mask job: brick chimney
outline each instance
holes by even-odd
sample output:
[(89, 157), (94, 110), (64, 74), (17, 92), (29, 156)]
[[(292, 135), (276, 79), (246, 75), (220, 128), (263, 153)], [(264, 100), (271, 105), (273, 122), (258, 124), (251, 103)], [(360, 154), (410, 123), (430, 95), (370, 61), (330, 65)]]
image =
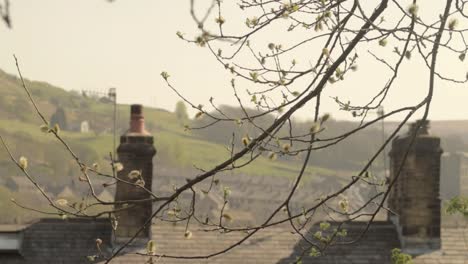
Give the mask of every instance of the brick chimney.
[[(124, 169), (117, 173), (117, 177), (123, 180), (134, 183), (139, 180), (143, 180), (145, 189), (151, 190), (152, 185), (153, 165), (152, 159), (156, 153), (156, 149), (153, 145), (153, 137), (146, 131), (144, 121), (142, 110), (142, 105), (131, 105), (130, 124), (130, 128), (125, 134), (120, 137), (120, 144), (117, 149), (118, 158)], [(143, 203), (139, 203), (133, 208), (116, 213), (118, 224), (115, 234), (117, 238), (125, 238), (132, 237), (152, 214), (152, 203), (149, 201)], [(152, 197), (142, 189), (126, 183), (118, 181), (116, 186), (115, 201), (137, 200), (148, 199)], [(143, 232), (138, 237), (144, 239), (150, 237), (151, 228), (148, 225)], [(129, 173), (134, 170), (141, 171), (141, 178), (135, 179), (130, 179)], [(116, 204), (116, 210), (122, 207)]]
[(413, 135), (419, 124), (422, 124), (411, 147), (399, 177), (392, 189), (388, 200), (389, 208), (397, 215), (390, 215), (390, 219), (395, 223), (398, 229), (401, 243), (404, 251), (410, 254), (417, 255), (436, 250), (440, 248), (441, 208), (439, 193), (440, 169), (440, 163), (442, 151), (440, 144), (440, 138), (429, 135), (429, 121), (424, 122), (418, 121), (411, 125), (408, 134), (403, 137), (397, 138), (392, 142), (392, 149), (390, 153), (391, 165), (391, 180), (395, 178), (403, 159), (407, 148), (411, 141)]

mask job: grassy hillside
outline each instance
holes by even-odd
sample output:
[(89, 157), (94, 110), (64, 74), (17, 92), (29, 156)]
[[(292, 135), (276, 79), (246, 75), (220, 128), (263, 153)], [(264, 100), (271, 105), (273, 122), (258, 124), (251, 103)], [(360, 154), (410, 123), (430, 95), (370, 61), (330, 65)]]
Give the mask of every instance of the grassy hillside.
[[(17, 78), (0, 70), (0, 134), (5, 138), (15, 157), (24, 156), (28, 158), (33, 176), (49, 192), (58, 193), (66, 186), (80, 184), (77, 180), (79, 176), (78, 168), (66, 151), (50, 134), (42, 133), (39, 128), (41, 123)], [(112, 120), (113, 106), (109, 101), (82, 95), (76, 92), (69, 92), (46, 83), (30, 81), (25, 81), (43, 114), (49, 119), (59, 107), (64, 110), (68, 128), (62, 128), (61, 134), (67, 141), (75, 152), (88, 164), (99, 162), (105, 169), (112, 146)], [(158, 151), (156, 166), (174, 168), (180, 171), (193, 171), (193, 166), (205, 169), (209, 169), (218, 163), (229, 158), (229, 153), (223, 144), (208, 141), (190, 131), (186, 131), (173, 113), (160, 109), (144, 108), (147, 128), (153, 133)], [(32, 195), (35, 200), (41, 200), (41, 197), (27, 191), (17, 192), (6, 187), (14, 176), (22, 176), (20, 172), (9, 159), (5, 150), (0, 147), (0, 209), (12, 212), (10, 219), (3, 217), (0, 222), (12, 222), (13, 218), (28, 219), (38, 215), (15, 207), (8, 199), (12, 197), (19, 201), (27, 202)], [(253, 164), (241, 169), (239, 173), (254, 175), (267, 175), (283, 177), (293, 177), (298, 170), (297, 162), (271, 161), (266, 157), (261, 157)], [(129, 105), (118, 105), (118, 116), (117, 125), (119, 136), (128, 128)], [(332, 174), (329, 170), (311, 167), (306, 176), (310, 179), (318, 172), (323, 175)], [(81, 122), (86, 120), (90, 123), (91, 132), (82, 134), (78, 130)], [(43, 203), (33, 205), (39, 209)], [(19, 188), (26, 189), (31, 186), (23, 186)]]
[[(0, 70), (0, 126), (0, 131), (10, 144), (15, 155), (29, 157), (33, 165), (44, 167), (44, 177), (54, 180), (46, 184), (53, 186), (62, 186), (68, 183), (77, 173), (76, 168), (66, 153), (51, 135), (43, 134), (39, 129), (40, 122), (20, 85), (19, 79)], [(59, 106), (64, 109), (69, 129), (63, 129), (62, 135), (85, 161), (89, 163), (95, 162), (106, 163), (109, 154), (112, 150), (112, 104), (99, 98), (92, 98), (73, 92), (69, 92), (46, 83), (27, 81), (26, 83), (37, 101), (39, 107), (49, 119)], [(166, 166), (181, 168), (190, 168), (194, 165), (200, 168), (208, 169), (229, 157), (229, 153), (223, 144), (208, 141), (200, 136), (184, 129), (174, 114), (161, 109), (144, 108), (147, 127), (154, 134), (156, 147), (158, 151), (158, 160)], [(239, 172), (254, 175), (268, 175), (288, 177), (292, 177), (297, 170), (296, 162), (272, 161), (265, 157), (261, 157), (258, 162), (244, 168)], [(122, 133), (128, 128), (129, 112), (129, 105), (118, 105), (118, 134)], [(5, 167), (0, 172), (1, 177), (16, 175), (18, 172), (7, 159), (5, 151), (0, 150), (0, 163)], [(82, 133), (75, 131), (83, 120), (89, 121), (92, 132), (88, 133)], [(333, 173), (327, 170), (310, 168), (309, 176), (318, 171), (323, 174)]]

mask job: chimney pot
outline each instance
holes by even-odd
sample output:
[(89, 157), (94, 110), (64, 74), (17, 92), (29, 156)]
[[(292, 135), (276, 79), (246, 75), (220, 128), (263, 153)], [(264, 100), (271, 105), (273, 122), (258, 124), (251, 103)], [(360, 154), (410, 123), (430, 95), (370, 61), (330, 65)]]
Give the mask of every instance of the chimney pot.
[(140, 104), (133, 104), (132, 106), (131, 104), (130, 124), (130, 128), (129, 133), (134, 134), (146, 135), (150, 135), (150, 133), (145, 129), (145, 125), (143, 113), (143, 106)]
[(141, 115), (142, 113), (142, 105), (138, 104), (132, 104), (131, 107), (131, 115)]

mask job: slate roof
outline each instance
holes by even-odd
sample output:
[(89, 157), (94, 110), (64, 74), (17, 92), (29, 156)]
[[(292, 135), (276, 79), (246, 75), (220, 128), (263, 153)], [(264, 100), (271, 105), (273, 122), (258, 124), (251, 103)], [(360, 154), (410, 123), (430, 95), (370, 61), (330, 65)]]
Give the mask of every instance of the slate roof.
[[(397, 233), (392, 223), (385, 221), (376, 221), (371, 226), (362, 239), (355, 243), (351, 244), (344, 244), (344, 243), (355, 240), (360, 237), (361, 233), (366, 229), (367, 222), (353, 222), (345, 223), (341, 228), (347, 229), (347, 236), (336, 239), (336, 244), (331, 246), (324, 252), (322, 256), (310, 256), (309, 251), (304, 253), (304, 249), (309, 248), (304, 240), (300, 241), (295, 247), (293, 252), (286, 258), (277, 263), (284, 264), (294, 263), (296, 256), (302, 256), (302, 263), (331, 264), (391, 264), (391, 250), (394, 248), (399, 248), (400, 244)], [(315, 225), (309, 232), (313, 234), (319, 229)], [(336, 225), (332, 223), (328, 231), (330, 234)], [(325, 236), (327, 231), (323, 231)]]
[[(86, 257), (97, 253), (95, 240), (99, 238), (103, 240), (102, 248), (104, 255), (109, 255), (112, 238), (110, 223), (105, 219), (90, 220), (74, 219), (65, 220), (57, 219), (43, 219), (24, 228), (21, 254), (0, 254), (0, 264), (19, 264), (32, 263), (37, 264), (62, 263), (73, 264), (90, 263)], [(156, 263), (178, 264), (183, 263), (224, 263), (228, 264), (271, 263), (286, 264), (295, 263), (297, 256), (302, 254), (305, 243), (296, 235), (292, 234), (289, 226), (280, 226), (266, 229), (256, 234), (240, 246), (222, 255), (208, 259), (187, 260), (161, 258)], [(401, 247), (394, 227), (390, 222), (382, 221), (376, 221), (371, 227), (362, 240), (355, 244), (349, 245), (336, 245), (329, 248), (322, 257), (311, 257), (306, 253), (301, 263), (328, 264), (390, 264), (390, 253), (392, 249)], [(243, 238), (244, 233), (235, 233), (221, 234), (217, 232), (206, 232), (195, 226), (189, 227), (193, 234), (192, 239), (184, 238), (185, 225), (158, 222), (152, 226), (153, 239), (157, 246), (157, 252), (161, 254), (190, 256), (210, 254), (223, 249)], [(414, 264), (468, 264), (468, 226), (454, 226), (442, 228), (442, 246), (441, 250), (415, 257)], [(118, 257), (111, 262), (117, 264), (130, 263), (147, 263), (149, 257), (139, 256), (135, 252), (145, 252), (145, 245), (141, 244), (128, 249), (125, 254)], [(341, 242), (348, 241), (356, 237), (365, 228), (366, 222), (349, 222), (342, 227), (348, 230), (348, 234)], [(0, 232), (16, 232), (9, 226), (0, 226)], [(311, 236), (319, 228), (315, 224), (307, 236)]]
[[(262, 263), (276, 263), (281, 259), (287, 257), (292, 251), (294, 246), (298, 240), (297, 236), (291, 234), (287, 228), (283, 227), (266, 228), (263, 232), (256, 234), (243, 244), (233, 250), (219, 256), (207, 259), (200, 259), (190, 260), (162, 258), (156, 263), (169, 264), (192, 263), (202, 264), (209, 263), (219, 264), (224, 263), (232, 264), (237, 263), (247, 264)], [(190, 256), (205, 255), (213, 253), (223, 249), (235, 243), (244, 237), (246, 233), (236, 233), (221, 234), (218, 232), (206, 232), (194, 229), (192, 231), (193, 235), (191, 239), (184, 238), (185, 229), (184, 225), (161, 224), (163, 225), (153, 225), (153, 240), (156, 241), (157, 248), (157, 252), (161, 254)], [(145, 263), (149, 257), (144, 257), (133, 254), (127, 254), (117, 258), (113, 263), (119, 264), (130, 263)], [(142, 248), (139, 248), (142, 252), (146, 251)]]
[[(71, 219), (66, 221), (58, 219), (44, 219), (25, 228), (21, 254), (0, 254), (0, 264), (19, 264), (32, 263), (36, 264), (63, 263), (72, 264), (91, 263), (86, 257), (97, 253), (95, 240), (99, 238), (103, 240), (102, 248), (105, 255), (110, 255), (111, 231), (110, 225), (106, 219), (90, 220)], [(287, 229), (279, 227), (277, 228), (270, 228), (253, 237), (243, 245), (228, 253), (206, 260), (194, 260), (160, 259), (157, 263), (274, 263), (290, 254), (297, 240), (297, 236), (292, 235)], [(186, 226), (181, 224), (174, 225), (170, 223), (160, 223), (152, 227), (153, 238), (156, 242), (158, 253), (167, 254), (200, 255), (212, 253), (240, 240), (246, 234), (240, 233), (221, 234), (218, 232), (206, 232), (195, 228), (191, 230), (193, 234), (192, 238), (187, 240), (184, 236)], [(140, 246), (130, 247), (125, 254), (117, 258), (110, 263), (146, 263), (149, 257), (133, 254), (137, 252), (146, 252), (146, 243)], [(7, 230), (0, 225), (0, 232)]]
[[(301, 263), (328, 264), (391, 264), (391, 249), (401, 247), (395, 228), (391, 222), (378, 221), (373, 223), (371, 227), (362, 240), (357, 243), (350, 245), (338, 245), (330, 248), (326, 251), (324, 256), (318, 257), (311, 257), (306, 254)], [(413, 256), (413, 260), (414, 264), (468, 264), (468, 225), (461, 226), (459, 222), (454, 225), (449, 224), (441, 228), (441, 249), (418, 256)], [(352, 222), (342, 226), (348, 230), (348, 236), (342, 240), (347, 241), (358, 236), (366, 226), (367, 222)], [(301, 250), (305, 243), (302, 241), (296, 245), (294, 251), (289, 258), (281, 261), (280, 264), (292, 263), (293, 257), (301, 254)]]
[[(0, 263), (7, 264), (68, 264), (89, 263), (85, 257), (96, 252), (95, 240), (99, 237), (105, 242), (110, 243), (111, 234), (108, 221), (104, 219), (100, 219), (93, 221), (77, 219), (64, 220), (58, 219), (43, 219), (32, 224), (24, 229), (21, 255), (13, 253), (3, 254), (0, 253)], [(0, 226), (0, 232), (5, 231), (4, 226)]]

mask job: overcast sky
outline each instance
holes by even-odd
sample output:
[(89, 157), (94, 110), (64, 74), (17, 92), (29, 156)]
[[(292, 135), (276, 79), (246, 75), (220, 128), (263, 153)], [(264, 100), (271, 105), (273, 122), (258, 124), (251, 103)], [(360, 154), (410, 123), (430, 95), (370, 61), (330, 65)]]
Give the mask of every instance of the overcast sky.
[[(120, 0), (109, 3), (104, 0), (11, 0), (11, 15), (14, 27), (10, 30), (0, 23), (0, 68), (10, 73), (16, 73), (12, 54), (16, 54), (20, 60), (23, 73), (29, 79), (45, 81), (68, 90), (96, 90), (105, 91), (109, 87), (117, 87), (119, 103), (141, 103), (166, 109), (173, 110), (178, 99), (160, 78), (160, 71), (168, 71), (174, 83), (182, 93), (196, 103), (208, 104), (208, 99), (213, 96), (218, 103), (235, 104), (229, 84), (231, 76), (224, 71), (207, 50), (181, 41), (174, 33), (181, 31), (192, 37), (196, 34), (194, 23), (189, 14), (189, 0), (162, 1), (158, 0), (142, 0), (138, 1)], [(329, 97), (338, 95), (344, 100), (350, 99), (354, 102), (363, 102), (370, 97), (369, 93), (384, 85), (389, 73), (378, 63), (364, 60), (359, 66), (359, 70), (344, 85), (328, 88), (323, 109), (338, 119), (352, 119), (350, 114), (339, 110)], [(416, 59), (403, 65), (400, 79), (386, 106), (389, 110), (402, 105), (418, 101), (426, 94), (428, 72)], [(468, 89), (467, 85), (453, 85), (438, 81), (430, 119), (468, 119)], [(461, 63), (455, 58), (441, 58), (439, 67), (459, 78), (464, 79), (467, 63)], [(229, 11), (225, 16), (228, 24), (243, 26), (245, 19), (239, 11)], [(302, 119), (310, 118), (312, 106), (305, 106), (300, 115)], [(270, 33), (277, 43), (281, 43), (281, 35)], [(307, 60), (301, 55), (297, 62), (307, 64)]]

